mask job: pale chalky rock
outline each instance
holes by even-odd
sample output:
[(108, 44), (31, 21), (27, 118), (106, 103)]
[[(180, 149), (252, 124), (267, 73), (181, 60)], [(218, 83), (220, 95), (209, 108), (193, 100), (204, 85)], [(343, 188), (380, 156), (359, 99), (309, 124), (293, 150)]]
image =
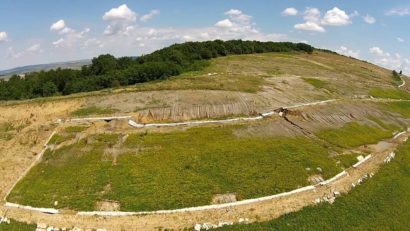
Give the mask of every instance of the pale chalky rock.
[(197, 231), (201, 231), (202, 226), (200, 225), (202, 224), (197, 224), (194, 226), (194, 230)]

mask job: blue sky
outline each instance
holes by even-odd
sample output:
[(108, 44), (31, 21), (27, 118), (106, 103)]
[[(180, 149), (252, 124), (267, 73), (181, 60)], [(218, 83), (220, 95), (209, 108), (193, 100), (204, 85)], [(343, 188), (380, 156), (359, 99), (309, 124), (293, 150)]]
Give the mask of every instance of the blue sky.
[(336, 0), (318, 0), (314, 1), (290, 0), (273, 1), (263, 0), (246, 1), (216, 0), (201, 1), (183, 0), (178, 1), (152, 0), (129, 1), (99, 0), (43, 0), (39, 1), (27, 0), (2, 0), (0, 4), (0, 70), (25, 65), (91, 58), (100, 54), (109, 53), (119, 56), (145, 54), (165, 46), (186, 41), (200, 41), (218, 39), (246, 39), (266, 41), (289, 41), (298, 42), (303, 41), (318, 47), (331, 49), (347, 55), (367, 60), (392, 69), (403, 69), (406, 73), (410, 73), (410, 1), (406, 0)]

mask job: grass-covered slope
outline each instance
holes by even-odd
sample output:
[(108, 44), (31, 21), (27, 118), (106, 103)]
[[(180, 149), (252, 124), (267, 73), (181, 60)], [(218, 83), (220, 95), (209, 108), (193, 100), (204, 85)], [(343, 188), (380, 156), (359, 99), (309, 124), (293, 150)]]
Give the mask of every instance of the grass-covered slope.
[[(94, 210), (96, 202), (100, 200), (112, 200), (120, 202), (122, 211), (169, 209), (210, 204), (215, 194), (228, 193), (236, 193), (238, 199), (254, 198), (287, 191), (309, 184), (307, 179), (310, 174), (317, 174), (316, 167), (322, 167), (324, 177), (328, 178), (341, 171), (333, 159), (329, 157), (326, 149), (305, 138), (237, 138), (233, 133), (235, 126), (222, 127), (197, 128), (179, 132), (138, 134), (130, 135), (116, 155), (115, 159), (108, 149), (119, 141), (119, 134), (92, 136), (73, 145), (67, 146), (53, 152), (47, 151), (42, 162), (33, 168), (27, 176), (18, 184), (9, 197), (9, 201), (41, 207), (52, 207), (57, 200), (58, 207), (82, 210)], [(313, 169), (308, 172), (306, 168)]]
[(393, 102), (381, 104), (381, 107), (386, 110), (389, 111), (400, 114), (401, 115), (406, 118), (410, 118), (410, 102), (408, 101), (405, 101), (401, 102)]
[(409, 100), (410, 98), (410, 93), (409, 93), (406, 91), (398, 89), (393, 89), (387, 88), (389, 89), (378, 88), (374, 88), (376, 89), (371, 89), (369, 93), (372, 96), (376, 98), (380, 98), (395, 99)]
[(208, 64), (207, 60), (221, 56), (273, 52), (305, 52), (312, 53), (314, 48), (309, 45), (301, 43), (279, 42), (267, 42), (234, 40), (228, 41), (214, 40), (216, 41), (198, 42), (189, 42), (181, 44), (176, 44), (149, 54), (137, 58), (127, 57), (117, 58), (108, 54), (97, 57), (93, 59), (91, 65), (82, 67), (81, 70), (59, 69), (48, 71), (36, 72), (27, 74), (24, 78), (14, 75), (7, 81), (0, 80), (0, 100), (14, 100), (53, 96), (56, 95), (67, 95), (80, 92), (86, 92), (100, 90), (115, 87), (132, 85), (138, 83), (147, 82), (157, 80), (162, 80), (193, 70), (200, 70)]
[(115, 113), (116, 111), (115, 109), (107, 108), (101, 108), (94, 106), (91, 107), (81, 108), (71, 113), (72, 116), (79, 117), (85, 117), (91, 115), (107, 115)]
[(392, 132), (399, 128), (389, 125), (384, 129), (374, 127), (367, 125), (360, 124), (355, 122), (345, 124), (341, 129), (329, 129), (318, 132), (316, 135), (320, 138), (338, 147), (345, 148), (351, 148), (360, 146), (366, 144), (372, 143), (376, 143), (381, 140), (388, 138), (392, 136)]
[[(304, 98), (314, 100), (343, 97), (353, 97), (357, 95), (369, 95), (369, 91), (376, 86), (380, 89), (393, 89), (391, 71), (376, 66), (362, 61), (334, 54), (315, 50), (312, 54), (301, 52), (289, 52), (289, 50), (282, 50), (288, 52), (278, 52), (234, 55), (222, 56), (208, 60), (203, 60), (207, 65), (194, 69), (188, 69), (179, 75), (171, 76), (148, 81), (142, 81), (130, 86), (131, 82), (118, 83), (112, 84), (110, 79), (98, 83), (104, 84), (107, 89), (99, 91), (79, 93), (68, 96), (57, 96), (37, 99), (33, 102), (47, 102), (51, 100), (88, 99), (95, 97), (119, 95), (120, 93), (145, 92), (168, 90), (172, 91), (181, 90), (217, 90), (234, 92), (259, 93), (267, 91), (280, 97), (285, 94), (293, 93), (295, 95), (289, 100)], [(46, 74), (55, 81), (59, 80), (57, 88), (59, 92), (66, 87), (75, 87), (67, 82), (78, 77), (64, 70), (59, 78), (59, 74), (53, 73)], [(38, 87), (36, 83), (24, 80), (29, 89), (9, 88), (14, 91), (0, 90), (0, 94), (8, 94), (13, 91), (23, 95)], [(95, 85), (86, 83), (84, 88), (77, 88), (81, 91), (98, 90), (103, 88), (87, 89)], [(1, 104), (20, 104), (25, 102), (19, 101), (8, 101)], [(31, 98), (27, 96), (16, 96), (15, 99)], [(91, 108), (96, 105), (90, 104), (84, 106)], [(112, 78), (116, 78), (114, 74), (107, 74)], [(303, 93), (309, 91), (309, 96)], [(122, 102), (127, 99), (117, 99)], [(35, 92), (41, 92), (40, 88)], [(290, 98), (286, 94), (284, 98)], [(27, 102), (32, 103), (33, 99)], [(132, 72), (128, 73), (132, 77)], [(18, 80), (13, 82), (17, 84)], [(98, 102), (97, 98), (94, 102)]]
[(35, 231), (36, 229), (36, 225), (34, 224), (29, 224), (18, 222), (14, 220), (11, 220), (10, 224), (6, 223), (1, 223), (0, 226), (0, 231)]
[(353, 230), (357, 231), (374, 230), (382, 231), (387, 230), (409, 230), (410, 224), (410, 142), (405, 143), (396, 153), (396, 158), (390, 164), (385, 166), (370, 180), (356, 188), (350, 193), (341, 197), (332, 206), (326, 203), (306, 208), (298, 212), (285, 215), (278, 219), (269, 222), (257, 223), (246, 225), (237, 225), (229, 227), (225, 227), (217, 230), (253, 231), (286, 230), (344, 230), (349, 231)]
[[(235, 193), (239, 200), (271, 195), (309, 185), (308, 177), (319, 173), (325, 178), (329, 178), (340, 172), (343, 167), (348, 167), (354, 162), (355, 156), (351, 155), (331, 157), (329, 152), (336, 150), (339, 143), (324, 144), (305, 137), (281, 137), (275, 136), (259, 137), (235, 135), (249, 125), (226, 125), (223, 126), (199, 127), (181, 131), (136, 133), (124, 138), (124, 134), (119, 133), (91, 135), (77, 143), (62, 147), (54, 151), (47, 151), (42, 162), (35, 166), (23, 180), (18, 183), (8, 198), (9, 201), (39, 207), (53, 207), (56, 200), (59, 208), (68, 208), (80, 210), (94, 210), (98, 201), (117, 201), (121, 206), (121, 210), (128, 211), (170, 209), (210, 204), (215, 194)], [(341, 129), (330, 132), (324, 132), (328, 137), (339, 132), (348, 140), (355, 139), (355, 134), (359, 129), (369, 133), (360, 139), (360, 144), (373, 143), (392, 134), (392, 130), (353, 124)], [(76, 132), (81, 132), (84, 127), (70, 127), (55, 136), (49, 143), (61, 143), (75, 137)], [(341, 136), (338, 140), (344, 144)]]

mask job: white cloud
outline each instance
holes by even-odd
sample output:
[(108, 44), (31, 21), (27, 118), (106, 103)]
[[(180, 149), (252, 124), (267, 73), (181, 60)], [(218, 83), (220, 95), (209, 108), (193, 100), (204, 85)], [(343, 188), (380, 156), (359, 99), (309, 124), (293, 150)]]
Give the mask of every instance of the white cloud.
[(35, 44), (26, 49), (28, 52), (37, 52), (41, 50), (41, 49), (39, 44)]
[[(341, 26), (351, 24), (350, 16), (347, 15), (346, 12), (336, 7), (326, 12), (322, 19), (321, 12), (318, 8), (306, 8), (303, 18), (306, 22), (297, 24), (294, 27), (295, 29), (302, 30), (318, 32), (326, 32), (326, 29), (322, 26)], [(358, 13), (356, 10), (354, 14)]]
[(325, 32), (325, 29), (321, 26), (314, 22), (308, 22), (310, 21), (300, 24), (296, 24), (294, 27), (295, 29), (302, 30), (310, 31), (321, 32)]
[(65, 22), (65, 21), (61, 19), (61, 20), (58, 21), (54, 23), (50, 26), (50, 30), (56, 32), (63, 30), (66, 27)]
[[(247, 34), (250, 36), (253, 34), (258, 34), (259, 32), (255, 25), (252, 21), (252, 16), (245, 14), (240, 10), (236, 9), (231, 9), (225, 12), (226, 13), (224, 14), (228, 16), (228, 18), (218, 21), (214, 26), (220, 30), (222, 34), (231, 34), (231, 36), (235, 37), (239, 37), (242, 35)], [(199, 36), (194, 36), (197, 37)]]
[(341, 26), (351, 24), (350, 18), (346, 13), (346, 12), (336, 7), (334, 7), (334, 8), (326, 12), (326, 13), (323, 19), (322, 18), (322, 23), (323, 25), (336, 26)]
[(105, 28), (104, 33), (106, 35), (113, 35), (119, 32), (120, 30), (120, 28), (115, 29), (114, 26), (110, 25), (109, 25)]
[[(58, 33), (63, 35), (63, 37), (51, 43), (57, 48), (62, 47), (76, 47), (80, 45), (86, 38), (88, 33), (90, 32), (90, 28), (86, 28), (79, 32), (76, 31), (67, 27), (64, 28)], [(64, 30), (68, 28), (66, 31)]]
[(405, 42), (405, 39), (401, 38), (402, 37), (397, 37), (397, 41), (401, 43)]
[(19, 52), (15, 52), (13, 47), (9, 47), (8, 50), (8, 54), (7, 56), (12, 58), (14, 59), (18, 59), (29, 56), (39, 54), (44, 52), (44, 50), (42, 50), (39, 44), (34, 44), (29, 47)]
[(360, 56), (360, 50), (355, 50), (357, 51), (353, 50), (346, 48), (348, 47), (342, 46), (337, 50), (336, 51), (337, 53), (352, 57), (357, 58), (361, 57)]
[(63, 44), (65, 40), (62, 38), (61, 38), (57, 40), (52, 43), (53, 45), (57, 47), (61, 46), (61, 44)]
[(141, 15), (140, 21), (145, 22), (149, 21), (151, 19), (156, 16), (160, 14), (160, 11), (156, 9), (152, 10), (149, 13), (142, 16)]
[(241, 11), (237, 9), (231, 9), (225, 13), (230, 19), (239, 23), (246, 24), (250, 22), (252, 18), (251, 16), (245, 14)]
[(372, 55), (373, 53), (373, 62), (379, 65), (389, 69), (398, 70), (403, 70), (406, 74), (410, 73), (410, 60), (407, 58), (402, 57), (400, 54), (396, 53), (392, 55), (379, 47), (371, 47), (369, 50)]
[(242, 11), (237, 9), (231, 9), (226, 12), (224, 13), (227, 15), (241, 15), (242, 13)]
[(382, 56), (384, 55), (384, 51), (379, 47), (374, 46), (376, 47), (371, 47), (369, 50), (371, 54), (376, 54), (374, 55)]
[(193, 37), (190, 35), (186, 35), (182, 36), (183, 41), (194, 41), (195, 40), (194, 37)]
[(124, 4), (116, 8), (113, 8), (104, 14), (103, 19), (103, 20), (108, 21), (127, 21), (131, 22), (136, 20), (136, 13), (131, 10), (126, 4)]
[(93, 47), (103, 48), (104, 46), (104, 45), (100, 40), (95, 38), (91, 38), (91, 39), (86, 40), (83, 45), (83, 48), (91, 47), (95, 46)]
[(304, 13), (304, 20), (308, 22), (316, 22), (314, 23), (318, 24), (320, 20), (321, 14), (320, 10), (316, 8), (307, 8)]
[[(100, 53), (106, 51), (118, 55), (135, 55), (135, 51), (141, 54), (145, 54), (171, 44), (187, 41), (202, 41), (218, 39), (224, 40), (235, 39), (270, 41), (281, 41), (288, 40), (285, 34), (265, 33), (261, 32), (257, 27), (256, 23), (252, 20), (252, 16), (250, 16), (238, 9), (231, 9), (225, 12), (225, 17), (216, 22), (212, 25), (206, 27), (186, 28), (160, 27), (147, 27), (134, 24), (127, 24), (127, 26), (121, 28), (120, 32), (116, 33), (111, 36), (106, 36), (100, 39), (104, 46)], [(117, 42), (121, 38), (121, 43)]]
[(392, 9), (386, 12), (385, 15), (390, 16), (403, 16), (410, 15), (410, 8), (394, 8), (396, 9)]
[(377, 20), (373, 17), (369, 15), (367, 15), (363, 17), (363, 19), (366, 23), (370, 24), (374, 24), (376, 21)]
[[(98, 38), (104, 46), (100, 53), (109, 52), (115, 55), (135, 55), (135, 51), (141, 54), (145, 54), (171, 44), (187, 41), (201, 41), (219, 39), (223, 40), (236, 39), (270, 41), (282, 41), (286, 40), (286, 34), (264, 33), (258, 30), (256, 23), (253, 21), (253, 17), (245, 13), (238, 9), (230, 9), (225, 12), (225, 18), (221, 18), (212, 25), (206, 27), (192, 28), (154, 27), (147, 27), (138, 25), (134, 22), (110, 22), (105, 29), (104, 34), (109, 35), (102, 38)], [(86, 44), (94, 44), (94, 41), (90, 41)], [(85, 39), (83, 42), (85, 46)]]
[(409, 60), (404, 58), (400, 55), (396, 53), (396, 54), (392, 56), (378, 57), (374, 60), (375, 63), (379, 65), (383, 66), (390, 69), (397, 70), (402, 70), (406, 73), (409, 73), (410, 69), (409, 70), (410, 67)]
[(225, 20), (218, 21), (215, 25), (215, 26), (225, 28), (229, 28), (233, 27), (234, 24), (228, 19), (223, 19)]
[(320, 21), (321, 13), (319, 9), (315, 8), (307, 8), (304, 13), (304, 17), (303, 17), (305, 21), (306, 22), (294, 25), (294, 28), (298, 30), (302, 30), (318, 32), (325, 32), (325, 29), (320, 25)]
[(68, 27), (63, 28), (65, 29), (60, 30), (60, 32), (58, 33), (62, 34), (66, 34), (76, 32), (74, 30)]
[(0, 43), (8, 41), (8, 36), (6, 32), (0, 32)]
[(66, 26), (65, 21), (61, 19), (61, 20), (58, 21), (54, 23), (50, 26), (50, 31), (57, 32), (60, 34), (65, 34), (72, 33), (76, 32), (74, 30)]
[(286, 8), (286, 9), (282, 11), (282, 15), (285, 16), (294, 16), (298, 14), (298, 10), (292, 7), (288, 8)]
[(125, 4), (124, 4), (116, 8), (113, 8), (105, 13), (102, 18), (103, 18), (103, 20), (108, 22), (109, 24), (104, 31), (104, 35), (109, 35), (122, 34), (126, 32), (127, 27), (131, 26), (136, 20), (137, 14), (133, 11)]

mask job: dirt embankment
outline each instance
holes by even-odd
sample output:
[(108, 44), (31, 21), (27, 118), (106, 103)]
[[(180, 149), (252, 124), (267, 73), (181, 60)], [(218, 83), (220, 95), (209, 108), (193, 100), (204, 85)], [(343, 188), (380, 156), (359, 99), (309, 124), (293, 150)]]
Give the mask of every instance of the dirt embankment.
[(56, 126), (52, 123), (58, 119), (68, 117), (69, 113), (80, 105), (77, 101), (71, 101), (69, 102), (59, 102), (23, 104), (10, 106), (0, 106), (1, 113), (0, 116), (0, 124), (8, 123), (12, 127), (10, 133), (12, 139), (0, 139), (0, 198), (2, 200), (9, 189), (19, 177), (31, 164), (35, 160), (37, 155), (41, 152), (44, 142)]
[(139, 92), (123, 93), (98, 97), (91, 97), (84, 103), (84, 107), (93, 106), (116, 109), (118, 113), (130, 113), (141, 122), (163, 121), (161, 122), (178, 121), (211, 118), (219, 118), (246, 115), (251, 115), (272, 110), (282, 106), (293, 105), (331, 98), (334, 97), (322, 91), (314, 90), (312, 86), (303, 81), (301, 77), (295, 76), (283, 76), (269, 79), (266, 79), (266, 84), (262, 86), (259, 92), (255, 93), (250, 93), (234, 91), (210, 90), (170, 90)]

